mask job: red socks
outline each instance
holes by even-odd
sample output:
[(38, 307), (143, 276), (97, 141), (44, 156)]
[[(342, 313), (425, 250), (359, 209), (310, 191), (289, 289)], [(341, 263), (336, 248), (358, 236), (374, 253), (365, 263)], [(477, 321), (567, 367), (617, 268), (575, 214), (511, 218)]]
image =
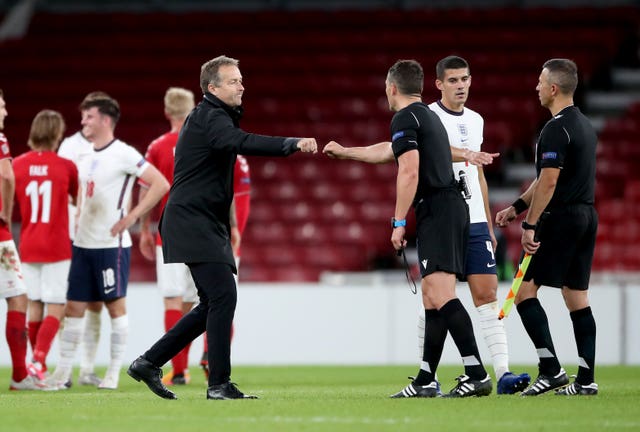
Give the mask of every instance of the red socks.
[(22, 381), (27, 375), (26, 363), (27, 345), (26, 312), (8, 311), (7, 314), (6, 329), (5, 333), (11, 356), (13, 369), (12, 370), (12, 379), (16, 382)]
[(46, 370), (46, 358), (51, 347), (53, 341), (60, 327), (60, 321), (55, 317), (48, 315), (42, 322), (38, 335), (36, 344), (33, 350), (33, 360), (39, 362), (43, 365), (43, 370)]
[(38, 332), (40, 327), (42, 323), (42, 321), (29, 321), (28, 324), (28, 338), (33, 351), (34, 350), (36, 345)]
[[(188, 365), (188, 355), (190, 344), (189, 344), (174, 357), (171, 361), (174, 375), (183, 374)], [(182, 317), (182, 312), (179, 310), (173, 309), (169, 309), (165, 311), (165, 330), (167, 331), (171, 329)]]

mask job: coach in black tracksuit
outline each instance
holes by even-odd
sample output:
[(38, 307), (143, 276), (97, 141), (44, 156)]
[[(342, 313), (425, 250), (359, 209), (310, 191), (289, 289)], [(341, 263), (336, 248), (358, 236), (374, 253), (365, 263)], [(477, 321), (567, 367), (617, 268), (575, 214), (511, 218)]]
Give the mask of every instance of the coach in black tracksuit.
[[(537, 177), (530, 187), (512, 206), (499, 212), (496, 218), (497, 225), (506, 226), (518, 213), (530, 208), (523, 224), (522, 245), (524, 250), (533, 256), (515, 301), (518, 312), (539, 356), (539, 375), (533, 384), (523, 392), (523, 396), (534, 396), (555, 389), (557, 395), (596, 395), (599, 389), (594, 380), (596, 324), (589, 304), (588, 291), (592, 260), (595, 246), (598, 218), (594, 205), (597, 136), (589, 121), (572, 102), (578, 80), (575, 62), (565, 59), (551, 59), (543, 65), (537, 88), (541, 105), (549, 109), (553, 117), (543, 128), (536, 146), (536, 165)], [(561, 288), (572, 321), (579, 358), (578, 373), (575, 382), (569, 385), (568, 375), (559, 363), (549, 329), (547, 317), (537, 297), (537, 292), (541, 285)], [(539, 221), (544, 211), (544, 220)], [(533, 237), (536, 232), (539, 241)]]
[(209, 349), (208, 360), (211, 369), (207, 399), (254, 398), (240, 392), (230, 380), (231, 368), (230, 359), (231, 328), (237, 300), (236, 286), (233, 275), (237, 272), (230, 241), (230, 227), (229, 214), (233, 196), (233, 173), (237, 154), (271, 156), (287, 156), (299, 150), (310, 152), (316, 152), (316, 139), (272, 137), (246, 133), (239, 128), (243, 87), (237, 60), (221, 56), (202, 65), (200, 80), (204, 98), (187, 117), (176, 146), (174, 178), (160, 225), (165, 263), (185, 263), (189, 266), (201, 301), (144, 354), (131, 365), (129, 372), (135, 379), (142, 380), (159, 396), (172, 399), (176, 396), (160, 383), (161, 372), (159, 368), (206, 330)]

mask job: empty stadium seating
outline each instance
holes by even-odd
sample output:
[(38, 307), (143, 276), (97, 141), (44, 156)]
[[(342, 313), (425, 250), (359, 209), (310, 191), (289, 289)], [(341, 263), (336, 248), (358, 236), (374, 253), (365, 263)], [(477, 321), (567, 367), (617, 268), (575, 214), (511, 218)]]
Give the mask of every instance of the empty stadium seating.
[[(36, 14), (25, 39), (2, 42), (3, 65), (0, 69), (0, 86), (4, 89), (10, 113), (5, 126), (16, 155), (25, 150), (27, 131), (33, 115), (42, 108), (59, 109), (65, 116), (70, 133), (79, 126), (78, 104), (87, 92), (100, 89), (111, 93), (122, 105), (122, 117), (116, 135), (141, 150), (168, 127), (162, 115), (162, 97), (167, 87), (178, 84), (198, 92), (198, 71), (202, 62), (222, 53), (240, 59), (246, 88), (244, 130), (283, 136), (315, 136), (321, 146), (332, 138), (345, 145), (365, 145), (388, 139), (390, 114), (384, 94), (384, 76), (389, 66), (398, 58), (417, 58), (425, 67), (425, 102), (439, 97), (433, 86), (435, 61), (454, 52), (469, 59), (473, 76), (469, 106), (485, 117), (485, 149), (503, 152), (504, 158), (486, 169), (488, 175), (499, 173), (508, 154), (530, 154), (535, 134), (548, 115), (535, 98), (537, 78), (542, 62), (553, 55), (575, 58), (585, 80), (613, 59), (620, 43), (639, 22), (637, 10), (630, 8), (588, 9), (544, 9), (373, 11), (238, 12), (165, 14)], [(393, 212), (396, 173), (394, 164), (369, 166), (345, 161), (332, 161), (321, 155), (297, 155), (284, 159), (251, 157), (253, 210), (244, 236), (241, 280), (315, 280), (323, 270), (364, 270), (378, 257), (390, 254), (388, 221)], [(607, 126), (600, 149), (598, 195), (610, 198), (637, 197), (639, 185), (626, 184), (627, 177), (638, 172), (637, 114)], [(153, 278), (153, 265), (133, 254), (132, 280)], [(600, 268), (607, 268), (613, 260), (606, 246), (595, 261)], [(605, 221), (617, 205), (603, 201)], [(625, 267), (633, 265), (630, 249), (623, 254)], [(515, 231), (509, 233), (511, 251), (516, 254)], [(389, 24), (403, 21), (404, 28)]]

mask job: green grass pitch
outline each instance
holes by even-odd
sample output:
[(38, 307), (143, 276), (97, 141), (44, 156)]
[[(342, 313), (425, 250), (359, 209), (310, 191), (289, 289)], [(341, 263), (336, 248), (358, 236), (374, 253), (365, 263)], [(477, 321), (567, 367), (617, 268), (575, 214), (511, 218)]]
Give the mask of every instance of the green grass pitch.
[[(0, 367), (0, 430), (9, 432), (30, 431), (151, 431), (213, 431), (217, 432), (238, 431), (435, 431), (563, 431), (639, 431), (640, 424), (640, 367), (602, 366), (596, 371), (601, 393), (594, 397), (561, 397), (549, 394), (534, 398), (526, 398), (492, 393), (489, 397), (465, 399), (388, 399), (389, 395), (398, 391), (408, 383), (406, 376), (416, 372), (416, 366), (296, 366), (290, 367), (240, 366), (233, 369), (233, 379), (244, 392), (257, 394), (261, 400), (223, 401), (206, 401), (205, 396), (206, 385), (201, 370), (192, 369), (192, 383), (174, 388), (180, 399), (173, 401), (160, 399), (151, 393), (145, 385), (135, 381), (122, 372), (119, 390), (111, 391), (76, 385), (69, 390), (56, 392), (20, 392), (8, 390), (10, 370)], [(455, 385), (454, 379), (463, 368), (447, 366), (439, 369), (439, 377), (445, 392)], [(531, 366), (524, 368), (513, 367), (514, 371), (526, 371), (535, 376), (537, 368)]]

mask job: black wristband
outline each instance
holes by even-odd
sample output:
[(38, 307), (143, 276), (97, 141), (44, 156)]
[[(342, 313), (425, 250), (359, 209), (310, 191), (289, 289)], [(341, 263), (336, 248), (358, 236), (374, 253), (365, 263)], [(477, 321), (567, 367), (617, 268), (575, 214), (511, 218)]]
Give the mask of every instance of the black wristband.
[(523, 212), (528, 209), (528, 205), (520, 198), (518, 198), (511, 206), (515, 209), (517, 214), (519, 214)]
[(524, 220), (523, 220), (521, 225), (524, 230), (536, 230), (537, 226), (538, 225), (534, 224), (533, 225), (528, 223)]

